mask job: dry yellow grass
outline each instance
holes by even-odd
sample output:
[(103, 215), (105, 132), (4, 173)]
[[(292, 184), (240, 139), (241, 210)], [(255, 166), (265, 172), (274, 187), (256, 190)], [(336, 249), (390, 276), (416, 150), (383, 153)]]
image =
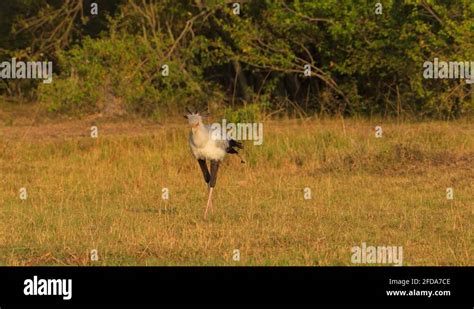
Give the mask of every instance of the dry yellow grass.
[[(363, 243), (378, 246), (403, 246), (403, 265), (473, 265), (474, 131), (469, 121), (402, 124), (348, 120), (343, 124), (338, 120), (297, 122), (289, 120), (264, 123), (264, 142), (261, 147), (246, 143), (247, 164), (240, 164), (238, 158), (229, 156), (220, 169), (214, 199), (214, 211), (208, 220), (202, 218), (207, 192), (197, 162), (191, 157), (187, 144), (187, 129), (184, 123), (167, 126), (127, 122), (106, 122), (98, 120), (99, 139), (88, 138), (90, 124), (87, 120), (37, 126), (0, 126), (0, 264), (5, 265), (351, 265), (351, 247)], [(383, 128), (383, 138), (375, 139), (373, 127), (380, 124)], [(170, 188), (170, 201), (161, 200), (163, 187)], [(28, 200), (20, 200), (18, 190), (23, 187), (27, 188)], [(304, 200), (304, 187), (312, 188), (312, 199)], [(454, 200), (446, 200), (447, 187), (454, 188)], [(98, 249), (99, 261), (90, 261), (90, 251)], [(233, 249), (240, 249), (241, 261), (232, 260)]]

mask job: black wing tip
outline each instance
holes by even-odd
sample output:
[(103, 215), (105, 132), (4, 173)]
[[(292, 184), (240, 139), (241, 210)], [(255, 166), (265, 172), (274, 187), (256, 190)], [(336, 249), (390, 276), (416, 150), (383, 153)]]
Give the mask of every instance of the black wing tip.
[(239, 163), (243, 164), (247, 163), (245, 161), (239, 153), (237, 149), (235, 148), (242, 149), (244, 148), (242, 143), (234, 140), (230, 138), (229, 143), (229, 144), (226, 150), (227, 153), (231, 154), (235, 154), (240, 158), (241, 162)]
[(237, 150), (231, 147), (228, 147), (226, 150), (227, 153), (232, 154), (237, 154), (238, 152)]
[(230, 139), (229, 142), (229, 146), (230, 148), (235, 147), (240, 148), (238, 149), (242, 149), (244, 148), (242, 143), (232, 139)]

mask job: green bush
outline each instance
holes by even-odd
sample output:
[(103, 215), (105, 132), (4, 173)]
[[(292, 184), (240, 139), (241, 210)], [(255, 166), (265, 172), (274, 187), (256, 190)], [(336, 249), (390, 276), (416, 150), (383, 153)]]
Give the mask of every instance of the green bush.
[[(204, 100), (205, 94), (202, 87), (206, 84), (198, 74), (192, 75), (182, 74), (180, 62), (176, 60), (159, 61), (156, 55), (156, 50), (138, 36), (123, 35), (119, 37), (96, 39), (86, 38), (80, 46), (76, 46), (69, 51), (61, 52), (59, 58), (60, 76), (55, 77), (52, 84), (44, 84), (37, 90), (41, 101), (47, 103), (49, 110), (53, 112), (61, 112), (73, 114), (103, 111), (112, 100), (120, 102), (126, 111), (149, 116), (153, 115), (158, 108), (171, 109), (193, 103), (197, 100)], [(169, 66), (169, 76), (160, 75), (163, 63)], [(212, 89), (211, 85), (207, 85), (206, 90)]]
[(226, 108), (224, 115), (225, 119), (229, 122), (236, 123), (245, 123), (256, 122), (261, 120), (261, 114), (262, 114), (260, 106), (257, 104), (248, 104), (244, 106), (235, 110), (231, 108)]
[[(474, 54), (474, 5), (468, 1), (441, 1), (389, 0), (383, 3), (383, 14), (375, 15), (375, 3), (357, 4), (350, 0), (304, 1), (247, 1), (244, 15), (233, 15), (231, 7), (219, 1), (203, 2), (195, 6), (192, 2), (164, 0), (147, 2), (125, 1), (118, 8), (118, 14), (104, 20), (108, 27), (101, 36), (94, 38), (80, 36), (79, 45), (58, 50), (59, 74), (51, 85), (41, 85), (38, 90), (40, 99), (47, 103), (50, 111), (65, 113), (86, 113), (106, 110), (111, 101), (120, 104), (125, 111), (162, 119), (168, 110), (179, 110), (186, 106), (202, 106), (204, 102), (221, 101), (222, 97), (232, 98), (232, 102), (246, 105), (235, 111), (226, 110), (226, 117), (238, 121), (252, 121), (272, 107), (283, 107), (279, 102), (292, 102), (282, 108), (325, 114), (401, 116), (422, 118), (427, 117), (448, 119), (471, 114), (474, 109), (472, 86), (460, 80), (427, 80), (423, 78), (423, 63), (436, 57), (444, 61), (472, 61)], [(169, 77), (160, 76), (162, 64), (168, 64), (170, 71)], [(311, 64), (312, 76), (303, 76), (305, 66)]]

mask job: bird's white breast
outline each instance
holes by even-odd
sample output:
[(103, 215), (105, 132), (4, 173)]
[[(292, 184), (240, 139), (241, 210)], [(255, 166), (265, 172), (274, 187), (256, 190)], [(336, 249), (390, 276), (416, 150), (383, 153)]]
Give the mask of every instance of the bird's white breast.
[(209, 131), (203, 126), (199, 126), (190, 133), (189, 140), (189, 144), (192, 152), (196, 159), (213, 160), (221, 160), (225, 157), (226, 153), (225, 149), (220, 145), (218, 141), (212, 139)]

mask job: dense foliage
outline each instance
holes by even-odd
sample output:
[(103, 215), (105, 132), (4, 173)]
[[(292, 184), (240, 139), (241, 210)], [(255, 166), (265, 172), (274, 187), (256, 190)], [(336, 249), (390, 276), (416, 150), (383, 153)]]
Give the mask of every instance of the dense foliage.
[[(469, 114), (474, 110), (473, 86), (460, 79), (446, 79), (428, 80), (423, 78), (423, 63), (437, 58), (448, 61), (474, 61), (474, 2), (470, 0), (384, 0), (381, 14), (376, 14), (378, 1), (336, 0), (314, 1), (241, 1), (240, 14), (235, 14), (233, 3), (221, 1), (126, 0), (118, 1), (98, 1), (99, 15), (91, 15), (91, 1), (41, 1), (11, 0), (0, 9), (0, 58), (51, 59), (55, 62), (55, 78), (52, 84), (15, 80), (1, 80), (0, 91), (9, 96), (27, 95), (44, 103), (50, 111), (66, 113), (92, 113), (115, 108), (133, 113), (158, 117), (165, 111), (177, 110), (185, 105), (225, 109), (242, 107), (245, 115), (289, 111), (298, 115), (317, 114), (369, 115), (450, 118)], [(304, 76), (306, 64), (311, 67), (311, 77)], [(163, 64), (169, 67), (169, 76), (163, 76)]]

